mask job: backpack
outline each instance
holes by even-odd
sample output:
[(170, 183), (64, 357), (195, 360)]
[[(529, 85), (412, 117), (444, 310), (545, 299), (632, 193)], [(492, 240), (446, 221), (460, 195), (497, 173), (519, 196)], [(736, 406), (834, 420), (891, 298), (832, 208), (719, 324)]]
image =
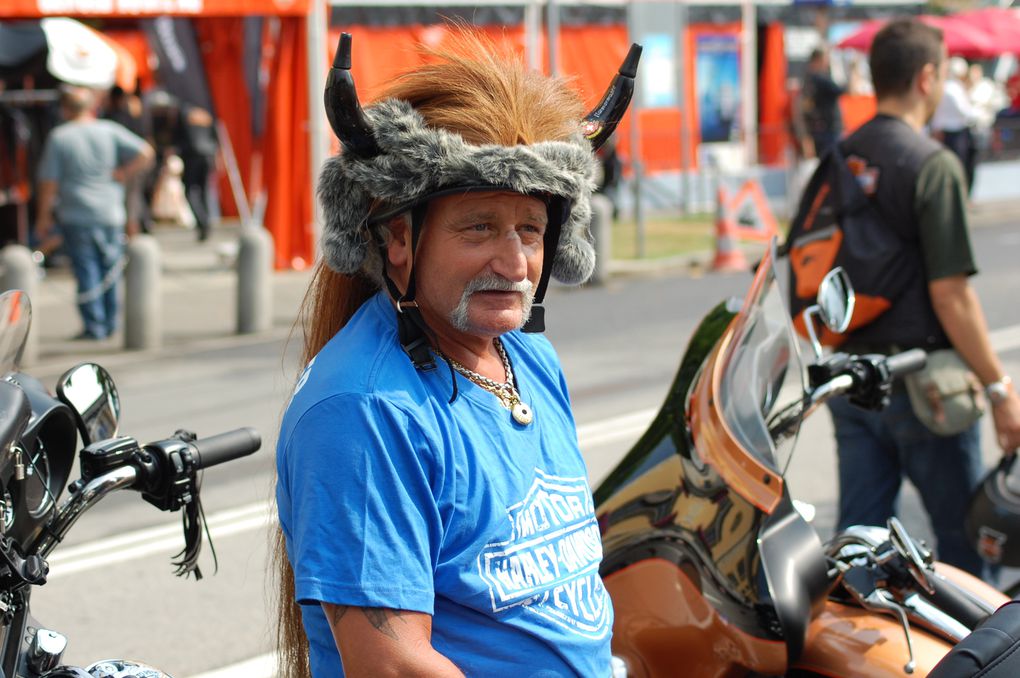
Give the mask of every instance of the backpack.
[(802, 194), (796, 214), (780, 254), (788, 254), (790, 263), (789, 302), (795, 328), (803, 336), (808, 337), (802, 316), (804, 309), (815, 304), (819, 286), (824, 276), (837, 265), (843, 267), (849, 275), (856, 297), (852, 319), (846, 333), (838, 335), (823, 327), (818, 338), (823, 345), (834, 347), (842, 343), (850, 333), (873, 322), (889, 309), (910, 284), (914, 275), (911, 267), (902, 265), (906, 247), (899, 235), (888, 226), (875, 204), (865, 193), (836, 143), (821, 160)]

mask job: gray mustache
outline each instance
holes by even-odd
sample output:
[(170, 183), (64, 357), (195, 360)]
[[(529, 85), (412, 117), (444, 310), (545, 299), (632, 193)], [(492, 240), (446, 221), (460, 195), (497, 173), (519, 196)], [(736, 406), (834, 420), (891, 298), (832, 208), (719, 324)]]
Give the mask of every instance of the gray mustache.
[(514, 292), (526, 294), (531, 293), (533, 285), (530, 280), (526, 279), (518, 282), (513, 282), (499, 276), (491, 275), (484, 275), (471, 280), (466, 287), (464, 291), (464, 296), (479, 292), (491, 291)]

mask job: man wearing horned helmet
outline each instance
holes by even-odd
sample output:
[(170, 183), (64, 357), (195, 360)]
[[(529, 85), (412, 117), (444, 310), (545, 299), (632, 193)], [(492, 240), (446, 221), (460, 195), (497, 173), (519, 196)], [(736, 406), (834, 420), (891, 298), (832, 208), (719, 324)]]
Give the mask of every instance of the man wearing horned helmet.
[(577, 95), (562, 82), (534, 72), (471, 33), (461, 30), (455, 46), (393, 82), (382, 99), (361, 111), (350, 75), (350, 36), (343, 36), (326, 95), (327, 114), (344, 147), (321, 173), (319, 196), (326, 218), (320, 262), (303, 308), (306, 365), (283, 420), (277, 454), (280, 531), (277, 555), (282, 582), (281, 676), (427, 675), (432, 676), (609, 676), (612, 606), (599, 575), (600, 537), (560, 363), (542, 331), (541, 302), (550, 276), (574, 285), (589, 278), (595, 262), (587, 231), (596, 165), (593, 151), (611, 133), (629, 101), (639, 49), (633, 48), (605, 100), (585, 119)]

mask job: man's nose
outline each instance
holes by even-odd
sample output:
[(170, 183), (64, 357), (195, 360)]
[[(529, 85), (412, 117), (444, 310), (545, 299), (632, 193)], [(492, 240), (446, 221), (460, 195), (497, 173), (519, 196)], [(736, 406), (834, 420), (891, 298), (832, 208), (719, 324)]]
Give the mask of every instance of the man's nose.
[(513, 282), (518, 282), (527, 278), (527, 258), (523, 244), (517, 234), (513, 233), (504, 238), (499, 239), (491, 264), (493, 272)]

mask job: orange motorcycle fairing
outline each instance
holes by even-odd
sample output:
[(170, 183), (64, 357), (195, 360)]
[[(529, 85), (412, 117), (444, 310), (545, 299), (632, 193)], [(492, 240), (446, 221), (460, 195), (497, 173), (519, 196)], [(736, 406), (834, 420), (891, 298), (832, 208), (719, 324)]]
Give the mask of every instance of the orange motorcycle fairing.
[(751, 671), (766, 675), (782, 675), (786, 669), (787, 653), (785, 643), (753, 636), (742, 631), (732, 624), (706, 600), (700, 587), (691, 578), (697, 575), (665, 559), (651, 558), (631, 564), (603, 578), (614, 604), (613, 653), (627, 662), (629, 678), (674, 678), (681, 675), (696, 678), (727, 678), (747, 675)]
[[(908, 675), (904, 669), (910, 657), (903, 628), (894, 617), (874, 613), (855, 606), (845, 605), (831, 600), (826, 602), (824, 609), (810, 624), (804, 652), (791, 668), (839, 678), (903, 678)], [(923, 678), (951, 650), (952, 644), (912, 624), (911, 632), (916, 668), (909, 678)]]

